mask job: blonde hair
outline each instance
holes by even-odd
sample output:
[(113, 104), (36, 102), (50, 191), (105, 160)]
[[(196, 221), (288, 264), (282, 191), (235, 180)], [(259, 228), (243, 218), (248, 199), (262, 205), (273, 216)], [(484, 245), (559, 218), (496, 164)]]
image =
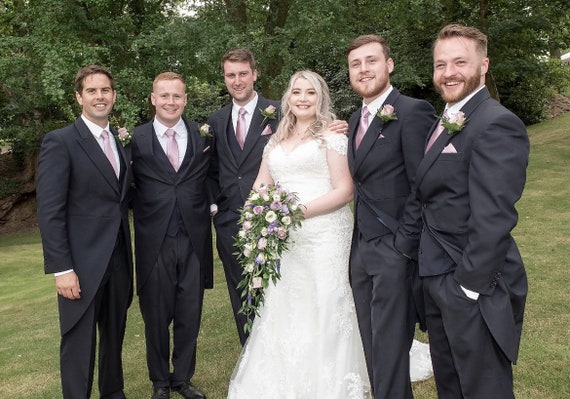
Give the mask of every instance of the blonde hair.
[(291, 112), (291, 108), (288, 102), (295, 82), (300, 78), (305, 79), (311, 84), (317, 93), (316, 118), (309, 128), (309, 133), (315, 138), (320, 140), (324, 131), (327, 127), (329, 123), (336, 119), (336, 117), (332, 110), (329, 88), (323, 78), (318, 74), (312, 71), (304, 70), (295, 73), (291, 77), (287, 88), (281, 100), (281, 119), (276, 132), (271, 139), (274, 143), (278, 143), (286, 139), (293, 134), (297, 120), (295, 115)]

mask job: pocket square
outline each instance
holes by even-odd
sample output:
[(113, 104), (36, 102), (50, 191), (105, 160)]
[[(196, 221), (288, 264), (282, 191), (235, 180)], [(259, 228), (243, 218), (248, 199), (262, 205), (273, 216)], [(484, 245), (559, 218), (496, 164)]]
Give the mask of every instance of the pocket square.
[(204, 148), (202, 152), (205, 152), (209, 150), (210, 148), (210, 146), (208, 146)]
[(457, 153), (457, 151), (455, 147), (454, 147), (452, 143), (450, 143), (445, 147), (443, 148), (442, 153)]
[(382, 139), (386, 137), (382, 134), (380, 134), (378, 138), (378, 139)]
[(270, 125), (268, 124), (263, 130), (261, 134), (262, 136), (267, 135), (273, 134), (272, 130)]

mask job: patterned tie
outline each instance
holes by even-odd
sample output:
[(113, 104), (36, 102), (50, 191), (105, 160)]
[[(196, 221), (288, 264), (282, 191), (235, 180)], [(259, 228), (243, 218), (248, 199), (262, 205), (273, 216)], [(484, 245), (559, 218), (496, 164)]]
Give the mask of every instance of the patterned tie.
[(245, 140), (246, 123), (245, 119), (245, 115), (248, 111), (243, 107), (239, 109), (239, 114), (237, 122), (236, 131), (236, 138), (241, 149), (243, 149)]
[(119, 172), (116, 159), (112, 149), (111, 146), (109, 138), (109, 133), (105, 130), (104, 129), (101, 133), (101, 137), (103, 138), (103, 146), (104, 152), (115, 172), (115, 176), (119, 177)]
[(445, 128), (440, 120), (436, 128), (432, 134), (429, 140), (425, 150), (425, 153), (429, 152), (428, 151), (435, 142), (437, 139), (445, 129)]
[(168, 128), (165, 133), (167, 137), (167, 156), (171, 164), (177, 172), (179, 168), (179, 153), (178, 144), (176, 140), (175, 135), (176, 134), (175, 130)]
[(369, 109), (365, 106), (364, 105), (361, 112), (361, 116), (357, 133), (355, 139), (355, 148), (358, 149), (365, 134), (367, 130), (369, 125), (369, 121), (368, 119), (370, 115)]

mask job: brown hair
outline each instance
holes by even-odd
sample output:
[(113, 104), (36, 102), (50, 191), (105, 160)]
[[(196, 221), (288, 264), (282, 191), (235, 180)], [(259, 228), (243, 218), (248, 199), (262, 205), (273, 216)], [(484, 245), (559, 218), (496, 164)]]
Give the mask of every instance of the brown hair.
[(386, 39), (378, 35), (372, 34), (368, 34), (366, 35), (362, 35), (356, 38), (351, 42), (347, 48), (346, 54), (347, 56), (354, 50), (364, 45), (371, 43), (379, 43), (382, 47), (385, 58), (387, 61), (390, 57), (390, 48), (388, 43)]
[(153, 82), (153, 92), (154, 90), (156, 85), (159, 81), (166, 80), (180, 80), (186, 87), (186, 82), (182, 76), (174, 72), (163, 72), (156, 76), (156, 77)]
[(256, 62), (252, 52), (246, 49), (242, 48), (235, 48), (226, 52), (223, 56), (221, 60), (221, 65), (222, 73), (224, 70), (224, 64), (226, 61), (231, 62), (248, 62), (252, 70), (256, 70)]
[(75, 91), (81, 94), (82, 93), (84, 80), (89, 76), (95, 74), (102, 74), (106, 75), (109, 79), (111, 84), (111, 89), (115, 91), (115, 82), (113, 77), (111, 73), (105, 68), (98, 65), (90, 65), (83, 68), (76, 74), (75, 81)]
[(473, 40), (476, 42), (476, 49), (479, 54), (483, 57), (487, 57), (487, 36), (478, 29), (474, 27), (471, 27), (458, 24), (449, 24), (441, 29), (438, 34), (437, 38), (434, 42), (432, 46), (432, 53), (436, 44), (441, 40), (452, 38), (465, 38)]

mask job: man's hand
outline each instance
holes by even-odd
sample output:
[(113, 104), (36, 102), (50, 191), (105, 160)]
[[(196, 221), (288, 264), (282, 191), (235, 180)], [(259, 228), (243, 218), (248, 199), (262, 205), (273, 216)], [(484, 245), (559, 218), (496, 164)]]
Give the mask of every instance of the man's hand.
[(334, 120), (328, 125), (328, 129), (333, 132), (335, 133), (342, 134), (348, 134), (348, 124), (346, 121), (342, 120)]
[(81, 291), (78, 278), (75, 272), (72, 271), (55, 277), (55, 284), (57, 291), (57, 293), (65, 298), (72, 300), (80, 299), (80, 293)]

